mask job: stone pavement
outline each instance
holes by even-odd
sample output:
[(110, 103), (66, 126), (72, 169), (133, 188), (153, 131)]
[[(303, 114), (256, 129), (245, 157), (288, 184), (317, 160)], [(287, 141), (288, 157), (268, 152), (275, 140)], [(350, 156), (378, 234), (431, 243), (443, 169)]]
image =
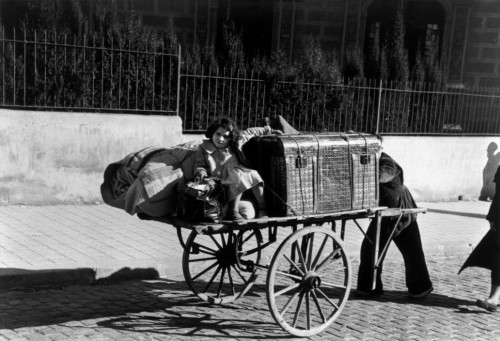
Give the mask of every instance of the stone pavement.
[[(181, 260), (183, 250), (179, 243), (175, 227), (163, 223), (151, 221), (143, 221), (121, 210), (105, 205), (94, 205), (80, 206), (63, 205), (59, 206), (0, 206), (0, 288), (35, 286), (55, 284), (82, 284), (91, 283), (96, 279), (123, 278), (171, 278), (182, 273)], [(438, 255), (442, 256), (468, 253), (490, 227), (484, 218), (489, 208), (489, 202), (473, 201), (459, 201), (455, 202), (420, 203), (421, 207), (428, 208), (428, 213), (418, 215), (425, 253), (429, 256)], [(352, 260), (358, 257), (360, 245), (363, 235), (354, 224), (350, 223), (347, 227), (345, 243)], [(271, 257), (278, 242), (264, 252), (264, 257)], [(394, 247), (390, 247), (388, 257), (398, 257), (398, 250)], [(369, 220), (359, 220), (360, 225), (365, 228)], [(290, 233), (288, 229), (283, 229), (280, 233), (282, 237)]]
[[(210, 306), (193, 296), (183, 280), (181, 263), (182, 251), (174, 228), (162, 223), (138, 220), (122, 211), (103, 205), (89, 206), (56, 206), (42, 207), (10, 206), (0, 207), (0, 294), (0, 340), (214, 340), (294, 339), (279, 328), (270, 315), (265, 293), (265, 274), (261, 275), (249, 293), (234, 303), (224, 306)], [(384, 295), (374, 299), (362, 299), (352, 295), (339, 318), (325, 332), (310, 338), (314, 340), (500, 340), (499, 315), (488, 313), (474, 306), (475, 299), (484, 298), (489, 289), (489, 271), (472, 267), (457, 275), (458, 270), (470, 251), (489, 228), (484, 218), (490, 203), (474, 201), (442, 203), (419, 203), (429, 211), (418, 218), (429, 269), (436, 290), (423, 301), (408, 300), (404, 280), (404, 266), (396, 248), (391, 246), (384, 267)], [(362, 236), (355, 226), (348, 226), (346, 241), (354, 270), (359, 264), (358, 252)], [(122, 277), (134, 279), (129, 281), (110, 281)]]

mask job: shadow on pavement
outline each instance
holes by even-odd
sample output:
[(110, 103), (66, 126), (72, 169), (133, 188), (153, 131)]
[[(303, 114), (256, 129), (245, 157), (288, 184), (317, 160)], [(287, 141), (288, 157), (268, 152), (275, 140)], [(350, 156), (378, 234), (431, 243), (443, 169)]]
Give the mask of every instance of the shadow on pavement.
[(83, 267), (84, 268), (50, 269), (45, 269), (31, 270), (19, 268), (0, 268), (0, 289), (2, 290), (46, 287), (74, 285), (84, 285), (104, 283), (123, 280), (138, 279), (155, 279), (159, 278), (159, 274), (157, 270), (153, 268), (146, 268), (114, 267), (98, 269)]
[(435, 291), (430, 294), (424, 299), (415, 299), (409, 298), (406, 291), (386, 291), (383, 295), (368, 297), (357, 296), (352, 292), (348, 301), (374, 301), (382, 303), (385, 302), (389, 302), (393, 304), (412, 305), (416, 305), (430, 307), (436, 307), (454, 309), (458, 309), (462, 306), (472, 305), (475, 306), (474, 302), (470, 300), (466, 300), (441, 294)]
[(43, 283), (43, 286), (81, 284), (89, 284), (93, 282), (95, 277), (95, 271), (90, 268), (58, 269), (47, 269), (31, 270), (19, 268), (0, 268), (0, 290), (7, 290), (13, 288), (23, 288), (36, 287)]
[[(68, 326), (73, 329), (106, 330), (114, 330), (143, 333), (177, 335), (181, 337), (221, 337), (257, 339), (276, 338), (290, 338), (275, 323), (267, 309), (265, 294), (260, 296), (250, 292), (236, 303), (222, 306), (211, 306), (193, 295), (184, 281), (159, 279), (153, 280), (115, 282), (110, 284), (103, 282), (93, 286), (73, 286), (39, 290), (35, 289), (13, 290), (0, 293), (0, 329), (15, 329), (29, 327), (40, 327), (52, 325)], [(261, 287), (257, 290), (261, 295), (265, 290)]]

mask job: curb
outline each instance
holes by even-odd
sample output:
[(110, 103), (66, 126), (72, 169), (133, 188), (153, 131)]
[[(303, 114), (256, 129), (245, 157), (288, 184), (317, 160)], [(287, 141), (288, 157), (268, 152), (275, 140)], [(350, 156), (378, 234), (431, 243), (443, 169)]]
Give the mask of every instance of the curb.
[(166, 277), (169, 272), (166, 263), (151, 266), (152, 261), (147, 264), (139, 265), (131, 267), (130, 262), (122, 266), (118, 265), (102, 266), (96, 268), (52, 269), (37, 270), (15, 269), (0, 269), (0, 290), (33, 289), (43, 287), (59, 287), (73, 285), (91, 285), (126, 280), (146, 280), (157, 279), (161, 277)]

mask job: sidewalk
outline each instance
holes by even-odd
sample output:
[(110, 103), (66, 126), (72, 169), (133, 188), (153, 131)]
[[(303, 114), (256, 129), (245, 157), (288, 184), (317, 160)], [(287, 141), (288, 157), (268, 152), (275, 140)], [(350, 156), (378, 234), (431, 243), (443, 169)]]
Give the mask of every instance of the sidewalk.
[[(182, 248), (178, 240), (176, 229), (169, 225), (157, 222), (143, 221), (121, 210), (105, 205), (76, 206), (70, 205), (55, 206), (0, 206), (0, 289), (20, 287), (38, 287), (68, 284), (90, 284), (96, 280), (111, 280), (117, 278), (182, 278)], [(425, 253), (428, 258), (459, 254), (466, 256), (479, 241), (490, 227), (484, 218), (491, 203), (476, 201), (457, 201), (459, 202), (418, 203), (429, 210), (426, 214), (420, 214), (418, 218)], [(353, 223), (348, 223), (345, 243), (352, 260), (359, 259), (359, 249), (363, 235)], [(287, 228), (279, 233), (278, 242), (265, 250), (264, 259), (271, 257), (281, 238), (287, 235)], [(396, 248), (392, 245), (386, 258), (400, 257)], [(367, 220), (358, 221), (364, 229), (367, 225)]]

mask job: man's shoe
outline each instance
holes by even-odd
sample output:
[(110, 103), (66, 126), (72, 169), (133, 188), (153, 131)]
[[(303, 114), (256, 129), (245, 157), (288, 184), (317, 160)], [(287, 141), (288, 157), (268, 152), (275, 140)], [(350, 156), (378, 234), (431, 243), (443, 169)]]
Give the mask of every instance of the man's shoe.
[(496, 312), (497, 310), (497, 306), (493, 304), (489, 303), (485, 300), (481, 300), (479, 298), (476, 302), (476, 305), (481, 308), (485, 309), (490, 312)]
[(408, 296), (409, 298), (416, 299), (422, 299), (429, 295), (434, 289), (432, 286), (430, 288), (420, 293), (416, 294), (409, 293)]
[(366, 290), (362, 290), (358, 289), (354, 291), (354, 293), (356, 296), (365, 297), (372, 297), (379, 296), (384, 294), (384, 292), (382, 289)]

